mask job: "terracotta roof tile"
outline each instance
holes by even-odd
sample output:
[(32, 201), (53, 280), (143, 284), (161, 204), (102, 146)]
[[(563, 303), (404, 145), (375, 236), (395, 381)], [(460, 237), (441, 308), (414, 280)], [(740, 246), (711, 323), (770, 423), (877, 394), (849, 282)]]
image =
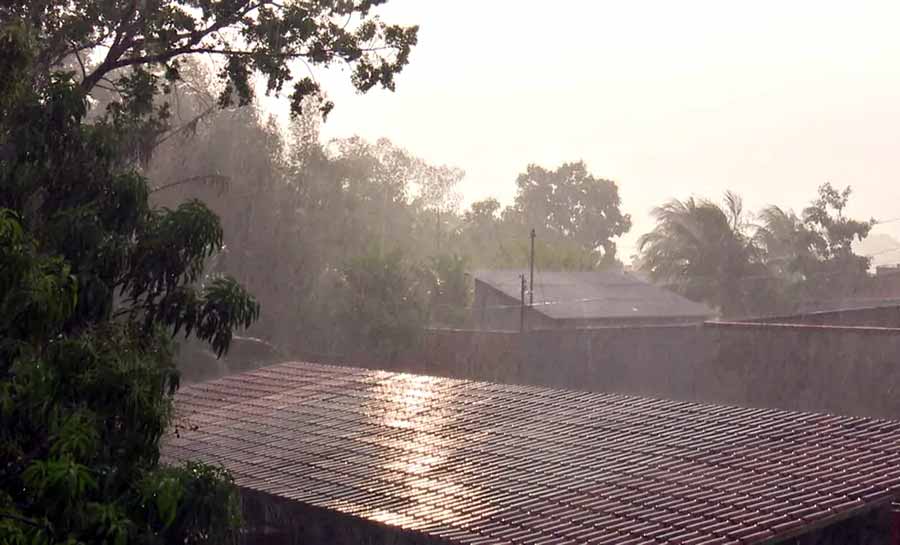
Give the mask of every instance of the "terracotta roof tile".
[(800, 532), (803, 526), (838, 520), (869, 504), (889, 502), (900, 490), (900, 422), (689, 403), (620, 395), (504, 385), (303, 363), (286, 363), (183, 388), (177, 398), (179, 434), (167, 437), (164, 454), (169, 461), (199, 459), (225, 465), (243, 487), (436, 536), (449, 542), (472, 544), (629, 543), (702, 545), (759, 543)]

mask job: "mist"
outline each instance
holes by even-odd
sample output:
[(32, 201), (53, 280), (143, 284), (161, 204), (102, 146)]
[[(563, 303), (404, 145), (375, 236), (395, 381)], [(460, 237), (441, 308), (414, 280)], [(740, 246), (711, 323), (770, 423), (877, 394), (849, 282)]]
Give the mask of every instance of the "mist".
[(900, 40), (895, 30), (900, 6), (885, 2), (582, 2), (163, 0), (11, 0), (0, 9), (0, 543), (80, 543), (565, 545), (896, 544), (900, 529), (900, 226), (897, 149)]

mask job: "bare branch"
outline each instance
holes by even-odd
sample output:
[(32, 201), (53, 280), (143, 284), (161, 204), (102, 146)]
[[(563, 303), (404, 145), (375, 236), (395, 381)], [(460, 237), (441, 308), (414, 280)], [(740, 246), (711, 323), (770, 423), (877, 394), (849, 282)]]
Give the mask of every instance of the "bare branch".
[(76, 59), (80, 67), (82, 75), (82, 79), (86, 78), (86, 70), (85, 65), (81, 57), (80, 51), (76, 48), (73, 52)]
[[(175, 40), (187, 40), (181, 45), (156, 54), (123, 58), (121, 57), (129, 51), (140, 50), (145, 45), (155, 41), (142, 38), (136, 39), (133, 34), (139, 26), (141, 18), (137, 19), (133, 25), (126, 26), (116, 31), (116, 37), (104, 61), (82, 81), (82, 89), (88, 92), (107, 73), (116, 69), (144, 64), (160, 64), (183, 55), (203, 53), (232, 56), (250, 56), (258, 53), (254, 51), (225, 49), (213, 47), (198, 47), (207, 37), (222, 29), (238, 22), (246, 15), (266, 5), (282, 7), (279, 3), (269, 0), (262, 0), (258, 2), (249, 2), (230, 16), (225, 17), (202, 29), (177, 36)], [(297, 52), (281, 53), (267, 52), (267, 56), (284, 59), (296, 59), (308, 57), (310, 52)], [(392, 46), (362, 48), (360, 52), (374, 52), (392, 49)], [(338, 53), (335, 50), (321, 52), (329, 55)], [(132, 13), (123, 17), (123, 19), (130, 18)]]
[(215, 110), (215, 106), (209, 105), (205, 110), (183, 125), (169, 132), (157, 141), (154, 147), (156, 147), (162, 144), (171, 138), (185, 132), (194, 130), (200, 120), (209, 115)]
[(231, 178), (221, 175), (201, 175), (199, 176), (194, 176), (168, 183), (152, 188), (150, 192), (154, 193), (182, 185), (198, 183), (206, 185), (213, 185), (218, 186), (221, 193), (226, 187)]

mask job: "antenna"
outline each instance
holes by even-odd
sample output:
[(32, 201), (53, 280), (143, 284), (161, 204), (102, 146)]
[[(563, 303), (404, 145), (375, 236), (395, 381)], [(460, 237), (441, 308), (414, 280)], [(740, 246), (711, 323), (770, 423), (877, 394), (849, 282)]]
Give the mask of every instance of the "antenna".
[(533, 306), (533, 301), (534, 289), (533, 285), (534, 275), (534, 266), (535, 244), (535, 240), (536, 234), (534, 228), (532, 228), (530, 234), (531, 243), (530, 258), (530, 270), (529, 293), (529, 306)]
[(525, 316), (525, 294), (526, 288), (525, 275), (520, 273), (521, 289), (521, 295), (520, 318), (520, 332), (524, 332)]

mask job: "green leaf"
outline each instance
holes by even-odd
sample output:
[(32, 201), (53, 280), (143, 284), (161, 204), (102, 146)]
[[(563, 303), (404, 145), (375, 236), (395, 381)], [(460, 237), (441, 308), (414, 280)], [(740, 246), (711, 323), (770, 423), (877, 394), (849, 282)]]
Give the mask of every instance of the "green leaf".
[(175, 519), (184, 491), (180, 482), (176, 479), (172, 477), (160, 478), (156, 492), (156, 505), (165, 528), (171, 526)]

